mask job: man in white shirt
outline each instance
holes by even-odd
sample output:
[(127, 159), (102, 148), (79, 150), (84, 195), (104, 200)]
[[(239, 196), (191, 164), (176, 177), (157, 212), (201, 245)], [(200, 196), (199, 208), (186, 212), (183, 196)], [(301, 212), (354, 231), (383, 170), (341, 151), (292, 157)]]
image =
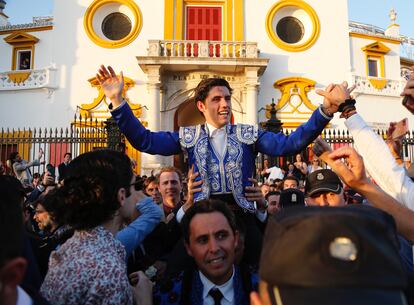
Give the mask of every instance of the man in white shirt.
[(257, 125), (237, 124), (231, 124), (232, 112), (232, 89), (227, 81), (221, 78), (211, 78), (202, 80), (194, 90), (194, 101), (198, 111), (204, 116), (206, 124), (201, 125), (181, 127), (178, 132), (170, 132), (164, 131), (152, 132), (146, 129), (134, 115), (122, 95), (124, 85), (123, 74), (117, 75), (111, 67), (100, 66), (97, 77), (105, 95), (112, 102), (109, 106), (111, 114), (124, 134), (135, 148), (142, 152), (168, 156), (184, 152), (188, 158), (188, 164), (194, 167), (194, 171), (199, 173), (198, 181), (203, 181), (199, 192), (194, 194), (194, 202), (211, 198), (215, 196), (228, 203), (235, 212), (237, 216), (246, 226), (246, 246), (257, 250), (256, 255), (246, 258), (256, 265), (260, 254), (262, 233), (260, 227), (256, 223), (257, 214), (261, 207), (255, 202), (246, 197), (246, 190), (252, 186), (251, 179), (255, 172), (255, 159), (259, 152), (270, 156), (289, 155), (302, 150), (319, 135), (332, 118), (341, 103), (350, 96), (351, 89), (346, 82), (338, 86), (329, 86), (326, 91), (316, 91), (325, 97), (322, 105), (316, 109), (307, 122), (300, 126), (288, 136), (281, 133), (276, 134), (271, 132), (260, 130)]
[(200, 192), (194, 194), (194, 201), (210, 198), (211, 194), (229, 194), (233, 196), (235, 204), (242, 210), (254, 213), (258, 208), (244, 196), (245, 186), (251, 186), (249, 178), (253, 177), (255, 170), (255, 158), (259, 152), (273, 156), (293, 154), (304, 148), (319, 135), (338, 109), (338, 105), (348, 98), (351, 90), (345, 82), (338, 86), (329, 86), (326, 92), (320, 90), (316, 92), (325, 97), (323, 104), (312, 115), (308, 122), (298, 127), (296, 131), (287, 136), (281, 133), (276, 134), (258, 129), (258, 125), (231, 124), (232, 112), (231, 94), (232, 89), (226, 80), (219, 78), (203, 79), (194, 90), (194, 101), (197, 108), (205, 118), (206, 124), (179, 128), (180, 132), (151, 132), (144, 127), (134, 115), (122, 95), (124, 83), (122, 73), (116, 75), (115, 71), (110, 67), (101, 66), (97, 74), (97, 78), (106, 96), (111, 102), (109, 107), (112, 115), (122, 131), (136, 149), (145, 153), (163, 155), (174, 155), (184, 151), (188, 156), (188, 163), (195, 166), (194, 170), (200, 174), (198, 180), (203, 180), (203, 184)]
[(282, 171), (281, 168), (277, 167), (278, 166), (273, 166), (267, 170), (269, 174), (268, 181), (272, 181), (273, 182), (277, 179), (283, 179), (284, 176)]
[(268, 175), (265, 181), (270, 183), (275, 181), (275, 179), (283, 179), (284, 177), (283, 171), (279, 168), (280, 167), (274, 166), (269, 168), (268, 166), (269, 162), (266, 158), (264, 161), (264, 167), (262, 171), (262, 174), (268, 174)]

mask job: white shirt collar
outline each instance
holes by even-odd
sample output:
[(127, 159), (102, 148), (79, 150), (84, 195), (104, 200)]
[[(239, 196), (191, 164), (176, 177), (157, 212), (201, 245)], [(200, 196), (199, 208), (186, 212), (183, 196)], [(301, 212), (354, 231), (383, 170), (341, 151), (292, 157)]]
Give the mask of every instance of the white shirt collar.
[(30, 296), (19, 286), (17, 286), (17, 293), (18, 293), (17, 297), (17, 301), (16, 305), (32, 305), (33, 303), (33, 302)]
[(203, 285), (203, 300), (205, 300), (209, 293), (209, 292), (212, 288), (216, 288), (220, 290), (220, 291), (223, 295), (223, 298), (227, 300), (230, 303), (232, 303), (234, 298), (233, 280), (235, 272), (234, 271), (234, 267), (233, 265), (233, 270), (231, 278), (225, 283), (219, 286), (213, 283), (200, 271), (199, 270), (199, 275), (202, 283)]
[(213, 136), (220, 130), (226, 131), (227, 129), (226, 130), (227, 125), (222, 126), (224, 127), (218, 128), (217, 128), (206, 122), (205, 124), (207, 128), (206, 127), (207, 131), (207, 132), (210, 138), (211, 137)]

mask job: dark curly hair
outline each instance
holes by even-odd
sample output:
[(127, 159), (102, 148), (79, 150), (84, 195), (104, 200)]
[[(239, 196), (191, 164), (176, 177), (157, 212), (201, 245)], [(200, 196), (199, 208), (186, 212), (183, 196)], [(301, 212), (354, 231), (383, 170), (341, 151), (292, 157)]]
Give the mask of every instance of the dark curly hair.
[(111, 219), (120, 207), (117, 196), (119, 189), (126, 188), (126, 195), (130, 196), (130, 186), (133, 175), (128, 156), (119, 152), (111, 150), (98, 150), (83, 154), (74, 159), (69, 165), (63, 187), (59, 188), (55, 195), (64, 203), (64, 208), (55, 210), (55, 219), (62, 224), (68, 224), (76, 230), (84, 230), (91, 229), (102, 224)]
[(199, 100), (200, 101), (204, 103), (207, 96), (210, 91), (213, 87), (220, 86), (227, 87), (231, 95), (232, 89), (229, 84), (225, 79), (219, 78), (209, 78), (203, 80), (199, 83), (195, 89), (194, 96), (194, 100), (196, 104)]
[(54, 222), (58, 224), (58, 226), (62, 225), (61, 223), (57, 221), (56, 216), (59, 212), (59, 210), (61, 214), (65, 213), (66, 209), (65, 207), (65, 203), (62, 199), (59, 194), (59, 189), (56, 188), (51, 190), (46, 194), (43, 194), (39, 196), (39, 198), (32, 205), (36, 208), (39, 204), (43, 207), (46, 212), (48, 212), (51, 218)]

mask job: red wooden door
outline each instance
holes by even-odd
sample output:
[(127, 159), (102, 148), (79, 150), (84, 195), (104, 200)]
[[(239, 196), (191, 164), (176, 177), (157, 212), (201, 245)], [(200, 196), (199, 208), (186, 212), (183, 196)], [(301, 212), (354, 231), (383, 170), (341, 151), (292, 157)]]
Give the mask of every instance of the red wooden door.
[[(222, 7), (208, 7), (191, 6), (187, 7), (186, 30), (186, 40), (207, 40), (222, 41)], [(218, 52), (219, 50), (219, 45), (210, 45), (209, 48), (210, 54), (208, 55), (213, 56), (213, 51), (216, 50), (216, 56), (219, 56)], [(198, 56), (198, 46), (194, 46), (194, 56)], [(191, 45), (189, 49), (187, 46), (187, 52), (191, 51)]]

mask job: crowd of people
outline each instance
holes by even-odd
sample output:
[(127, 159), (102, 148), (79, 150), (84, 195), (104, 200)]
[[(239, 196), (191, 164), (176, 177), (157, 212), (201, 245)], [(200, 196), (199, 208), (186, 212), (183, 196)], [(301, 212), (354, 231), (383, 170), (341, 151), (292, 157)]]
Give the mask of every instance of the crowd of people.
[[(398, 163), (400, 138), (388, 137), (387, 143), (371, 130), (360, 115), (347, 83), (333, 84), (318, 92), (325, 100), (308, 121), (289, 136), (267, 132), (250, 125), (231, 125), (231, 86), (221, 78), (201, 80), (194, 93), (194, 102), (206, 120), (206, 124), (181, 128), (178, 132), (150, 132), (134, 116), (122, 96), (123, 76), (102, 65), (96, 77), (110, 102), (111, 113), (130, 142), (142, 152), (165, 155), (185, 152), (190, 168), (185, 175), (175, 167), (158, 168), (154, 176), (136, 176), (133, 171), (134, 164), (124, 152), (104, 149), (82, 154), (74, 158), (68, 151), (57, 172), (49, 165), (41, 176), (32, 175), (30, 169), (43, 163), (43, 150), (32, 162), (24, 161), (17, 151), (10, 155), (10, 172), (0, 162), (0, 233), (2, 246), (0, 252), (0, 304), (140, 304), (203, 304), (208, 305), (269, 304), (413, 304), (414, 286), (413, 246), (414, 240), (414, 184), (403, 165)], [(288, 156), (300, 152), (314, 141), (338, 111), (354, 138), (355, 148), (346, 146), (333, 151), (314, 151), (309, 165), (299, 153), (285, 168), (278, 168), (266, 158), (262, 169), (256, 171), (255, 160), (258, 153), (274, 156)], [(414, 77), (408, 81), (402, 95), (407, 96), (407, 109), (414, 112)]]
[[(326, 163), (321, 160), (313, 152), (309, 165), (305, 160), (300, 153), (295, 155), (295, 162), (287, 161), (285, 166), (279, 167), (275, 165), (270, 167), (268, 158), (264, 160), (263, 168), (257, 170), (259, 184), (262, 192), (266, 199), (269, 205), (267, 212), (272, 215), (281, 210), (283, 206), (291, 204), (289, 197), (284, 194), (293, 193), (297, 194), (298, 198), (297, 205), (305, 205), (305, 195), (308, 197), (313, 194), (308, 193), (305, 186), (310, 184), (309, 179), (311, 180), (317, 176), (326, 173), (329, 175), (333, 171), (326, 171), (322, 170), (329, 167)], [(363, 203), (364, 198), (350, 187), (344, 187), (343, 194), (344, 199), (347, 204), (359, 204)], [(312, 199), (308, 199), (306, 204), (310, 204), (307, 202)]]

